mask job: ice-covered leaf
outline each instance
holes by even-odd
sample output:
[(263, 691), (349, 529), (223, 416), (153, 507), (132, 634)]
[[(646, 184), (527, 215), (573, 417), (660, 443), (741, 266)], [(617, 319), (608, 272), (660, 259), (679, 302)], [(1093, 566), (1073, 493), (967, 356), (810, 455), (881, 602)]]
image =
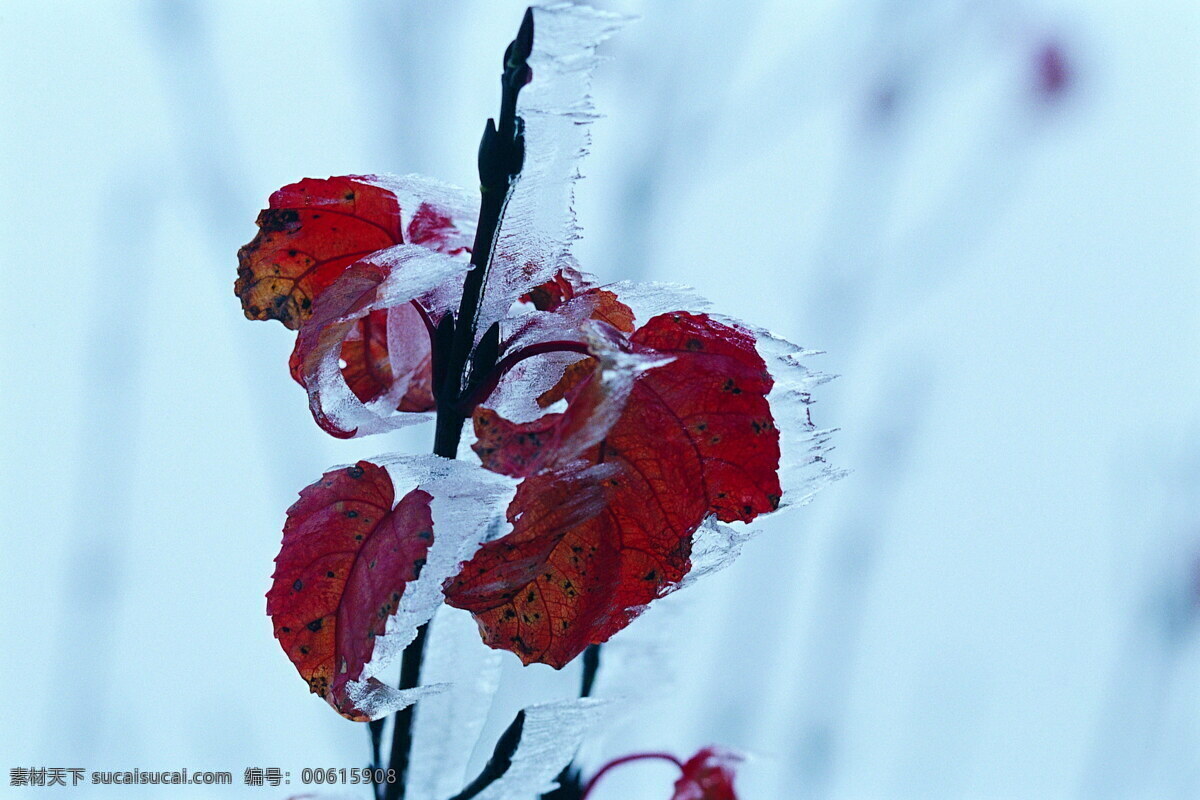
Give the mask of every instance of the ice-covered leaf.
[[(362, 404), (371, 404), (385, 397), (400, 395), (394, 410), (408, 412), (426, 412), (435, 409), (432, 385), (432, 352), (419, 311), (411, 303), (392, 308), (373, 311), (357, 321), (342, 342), (340, 354), (341, 372), (348, 388)], [(299, 336), (288, 363), (292, 376), (302, 387), (306, 387)], [(389, 337), (394, 341), (389, 347)]]
[[(293, 357), (293, 374), (308, 390), (311, 411), (318, 424), (329, 433), (340, 438), (377, 433), (428, 419), (422, 412), (432, 410), (430, 337), (414, 301), (436, 316), (447, 311), (442, 292), (446, 286), (459, 284), (469, 265), (464, 261), (415, 245), (400, 245), (370, 256), (347, 269), (318, 299), (311, 318), (301, 327)], [(377, 319), (380, 312), (386, 313), (387, 391), (379, 391), (385, 374), (381, 370), (351, 369), (341, 366), (347, 354), (346, 345), (362, 340), (364, 319)], [(381, 356), (383, 346), (375, 332), (375, 354)], [(352, 377), (358, 381), (358, 391), (348, 382)]]
[[(564, 400), (568, 406), (564, 412), (547, 413), (525, 422), (512, 422), (492, 408), (481, 404), (473, 414), (476, 441), (472, 446), (486, 468), (521, 478), (569, 464), (603, 439), (621, 414), (641, 373), (667, 363), (670, 358), (650, 350), (635, 353), (618, 331), (605, 324), (588, 323), (583, 329), (587, 334), (587, 347), (591, 355), (565, 367), (556, 383), (531, 398), (542, 411)], [(497, 401), (504, 402), (506, 394), (540, 389), (540, 384), (523, 374), (513, 389), (507, 383), (498, 388), (497, 397), (488, 401), (489, 405)]]
[(269, 207), (258, 214), (259, 234), (239, 251), (238, 279), (234, 288), (249, 319), (277, 319), (293, 330), (311, 315), (313, 301), (350, 265), (368, 254), (404, 242), (399, 203), (393, 193), (355, 176), (302, 180), (270, 195)]
[(407, 585), (418, 579), (434, 537), (429, 494), (416, 488), (394, 504), (394, 487), (386, 469), (364, 460), (353, 466), (328, 472), (321, 479), (301, 492), (299, 500), (288, 510), (282, 545), (267, 606), (279, 641), (312, 691), (327, 700), (340, 713), (354, 720), (365, 717), (346, 697), (346, 683), (358, 680), (372, 655), (376, 638), (384, 633), (387, 620), (396, 610)]
[[(475, 202), (465, 191), (419, 176), (396, 177), (384, 175), (305, 179), (275, 192), (258, 220), (259, 235), (239, 251), (239, 267), (235, 290), (249, 319), (279, 319), (287, 328), (298, 329), (315, 316), (322, 299), (356, 263), (399, 266), (392, 249), (405, 243), (448, 260), (467, 253), (474, 231)], [(406, 299), (391, 306), (381, 306), (351, 323), (332, 357), (341, 364), (345, 394), (357, 400), (359, 405), (376, 404), (382, 417), (396, 411), (420, 412), (432, 409), (431, 356), (427, 338), (417, 335), (424, 323)], [(435, 313), (456, 300), (466, 266), (464, 257), (460, 268), (444, 272), (440, 282), (421, 288), (422, 298)], [(289, 364), (293, 377), (312, 392), (319, 389), (309, 385), (299, 336)], [(346, 436), (351, 431), (320, 415), (317, 419), (334, 435)], [(348, 289), (360, 288), (352, 284), (338, 292), (342, 297), (326, 307), (343, 311)], [(322, 324), (332, 321), (327, 313)]]
[(683, 774), (676, 782), (671, 800), (737, 800), (734, 783), (736, 765), (744, 759), (736, 753), (718, 747), (705, 747), (683, 764), (682, 770)]
[[(779, 506), (779, 438), (767, 399), (773, 382), (749, 332), (702, 315), (677, 312), (652, 318), (629, 339), (633, 353), (661, 358), (663, 363), (635, 378), (623, 411), (583, 458), (588, 470), (556, 461), (550, 448), (529, 448), (530, 430), (509, 423), (504, 434), (486, 439), (485, 465), (527, 476), (507, 512), (514, 531), (499, 541), (488, 542), (447, 587), (448, 603), (475, 613), (486, 643), (516, 653), (525, 663), (540, 662), (561, 668), (590, 644), (603, 642), (627, 624), (645, 604), (675, 587), (690, 569), (692, 536), (710, 514), (723, 521), (748, 521)], [(560, 424), (570, 412), (549, 416), (551, 425)], [(590, 379), (603, 379), (599, 368)]]
[(234, 287), (248, 319), (277, 319), (293, 330), (310, 317), (315, 301), (349, 266), (372, 253), (407, 242), (449, 254), (461, 253), (469, 246), (474, 227), (473, 200), (461, 190), (418, 176), (341, 176), (324, 179), (307, 178), (274, 192), (258, 218), (259, 234), (239, 251), (238, 278)]
[[(399, 691), (377, 679), (442, 603), (441, 586), (459, 563), (473, 554), (481, 541), (503, 533), (503, 509), (512, 496), (514, 481), (471, 465), (434, 456), (392, 457), (332, 470), (304, 491), (289, 511), (268, 605), (280, 643), (310, 687), (350, 720), (376, 719), (444, 686), (428, 684), (420, 689)], [(393, 507), (397, 485), (407, 493)]]
[(573, 267), (568, 266), (562, 268), (547, 282), (532, 288), (520, 298), (523, 302), (529, 303), (540, 311), (554, 311), (590, 284), (590, 277)]

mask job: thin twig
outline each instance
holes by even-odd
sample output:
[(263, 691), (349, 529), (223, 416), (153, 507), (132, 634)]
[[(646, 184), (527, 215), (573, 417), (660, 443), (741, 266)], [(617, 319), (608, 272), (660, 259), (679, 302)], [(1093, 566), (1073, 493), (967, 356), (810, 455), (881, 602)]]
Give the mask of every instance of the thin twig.
[(449, 800), (470, 800), (506, 773), (511, 765), (512, 758), (521, 739), (526, 711), (520, 710), (513, 721), (498, 739), (492, 756), (479, 775), (464, 789)]
[[(499, 129), (490, 118), (479, 149), (479, 170), (482, 196), (479, 220), (471, 258), (472, 267), (467, 274), (457, 317), (444, 317), (433, 332), (434, 388), (437, 412), (433, 453), (453, 460), (456, 456), (465, 417), (460, 405), (464, 389), (472, 374), (490, 370), (493, 364), (475, 364), (472, 359), (479, 308), (491, 262), (493, 246), (514, 181), (524, 162), (523, 121), (515, 114), (519, 92), (532, 76), (527, 63), (533, 44), (533, 10), (528, 8), (520, 30), (505, 54)], [(390, 762), (394, 780), (384, 791), (384, 800), (404, 800), (405, 781), (411, 750), (414, 707), (410, 706), (395, 714)], [(407, 689), (419, 686), (428, 622), (403, 653), (400, 688)], [(517, 724), (515, 737), (519, 740), (520, 728)]]
[[(405, 784), (412, 743), (412, 723), (416, 705), (410, 705), (395, 713), (389, 770), (394, 772), (384, 792), (384, 800), (403, 800), (406, 788)], [(400, 689), (412, 689), (419, 685), (421, 667), (425, 643), (428, 635), (429, 623), (418, 627), (414, 641), (406, 648), (402, 656)]]
[(377, 800), (382, 800), (381, 784), (377, 779), (378, 771), (382, 767), (381, 760), (381, 745), (385, 719), (370, 721), (368, 725), (371, 740), (372, 756), (370, 764), (373, 795)]
[(600, 664), (601, 644), (592, 644), (587, 647), (584, 653), (580, 697), (585, 698), (590, 697)]
[(602, 777), (611, 770), (627, 763), (642, 760), (664, 760), (673, 763), (682, 771), (684, 765), (678, 758), (671, 754), (665, 753), (644, 753), (630, 755), (613, 760), (600, 769), (588, 782), (583, 791), (582, 800), (586, 799)]

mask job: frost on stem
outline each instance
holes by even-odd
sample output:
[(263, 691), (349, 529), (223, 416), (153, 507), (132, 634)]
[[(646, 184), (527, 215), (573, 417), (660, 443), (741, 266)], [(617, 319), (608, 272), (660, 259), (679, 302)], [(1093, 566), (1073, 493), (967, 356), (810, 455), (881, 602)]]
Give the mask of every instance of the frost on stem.
[(603, 713), (605, 705), (603, 701), (592, 699), (577, 699), (531, 706), (524, 710), (524, 723), (519, 744), (509, 766), (501, 776), (475, 796), (480, 800), (528, 800), (555, 789), (555, 779), (574, 757), (587, 731), (591, 729)]
[(477, 626), (467, 613), (442, 605), (431, 626), (422, 669), (422, 680), (427, 683), (453, 683), (453, 690), (423, 699), (417, 706), (413, 730), (413, 747), (407, 779), (408, 795), (413, 798), (445, 798), (459, 791), (469, 778), (467, 767), (487, 717), (492, 698), (498, 688), (500, 673), (500, 653), (480, 645)]
[(525, 158), (523, 168), (511, 191), (495, 244), (492, 265), (480, 310), (479, 330), (506, 316), (514, 300), (538, 285), (551, 281), (559, 270), (574, 266), (571, 248), (580, 235), (574, 209), (574, 183), (579, 177), (578, 163), (590, 145), (590, 123), (598, 116), (590, 93), (591, 76), (601, 60), (595, 49), (628, 22), (630, 18), (564, 2), (533, 7), (536, 35), (529, 61), (534, 79), (520, 94), (516, 112), (524, 121)]

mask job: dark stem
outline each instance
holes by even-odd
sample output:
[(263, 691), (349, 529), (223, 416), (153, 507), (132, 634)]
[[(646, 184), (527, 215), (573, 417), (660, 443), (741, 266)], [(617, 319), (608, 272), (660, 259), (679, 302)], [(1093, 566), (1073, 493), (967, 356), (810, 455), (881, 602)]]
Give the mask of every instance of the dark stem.
[(584, 653), (583, 660), (583, 667), (580, 696), (584, 698), (590, 697), (600, 664), (601, 645), (594, 644), (588, 646)]
[(469, 800), (477, 795), (485, 788), (505, 774), (511, 765), (511, 761), (522, 736), (525, 713), (523, 709), (517, 713), (515, 719), (498, 739), (492, 756), (479, 775), (457, 795), (453, 796), (450, 800)]
[(447, 383), (442, 387), (444, 399), (457, 401), (469, 371), (467, 363), (475, 342), (480, 305), (491, 262), (493, 247), (515, 178), (521, 171), (524, 160), (523, 122), (516, 112), (517, 96), (533, 75), (527, 63), (533, 45), (533, 15), (531, 7), (526, 13), (517, 36), (507, 49), (502, 76), (502, 97), (499, 127), (489, 118), (480, 144), (478, 156), (481, 195), (481, 208), (471, 259), (472, 267), (464, 280), (464, 289), (455, 323), (454, 339), (448, 362)]
[(665, 753), (641, 753), (627, 756), (613, 760), (600, 769), (588, 782), (582, 792), (582, 800), (585, 800), (604, 775), (611, 770), (627, 763), (642, 760), (664, 760), (673, 763), (682, 771), (684, 765), (678, 758), (673, 755)]
[[(472, 268), (467, 272), (457, 317), (445, 316), (431, 332), (433, 350), (436, 421), (433, 453), (453, 460), (456, 456), (466, 415), (461, 406), (462, 395), (471, 375), (489, 373), (495, 363), (473, 364), (478, 314), (493, 253), (493, 246), (515, 178), (520, 173), (524, 158), (523, 122), (516, 114), (517, 98), (522, 87), (532, 78), (527, 61), (533, 45), (533, 10), (528, 8), (520, 30), (505, 53), (499, 128), (489, 119), (480, 146), (478, 160), (481, 190), (480, 216), (471, 258)], [(396, 713), (389, 766), (394, 772), (394, 782), (387, 784), (383, 800), (404, 800), (405, 782), (411, 749), (414, 705)], [(400, 689), (418, 687), (428, 624), (420, 627), (416, 637), (403, 653)], [(521, 726), (517, 724), (515, 737), (519, 740)], [(485, 358), (495, 359), (494, 349)]]
[[(401, 800), (405, 794), (405, 783), (412, 742), (412, 722), (415, 710), (415, 703), (397, 712), (394, 718), (393, 733), (389, 769), (394, 771), (393, 780), (387, 784), (384, 793), (384, 800)], [(420, 673), (424, 647), (428, 632), (429, 623), (418, 627), (415, 640), (403, 651), (399, 689), (411, 689), (419, 685)]]
[(380, 784), (376, 779), (377, 770), (381, 769), (381, 746), (383, 731), (386, 718), (370, 721), (368, 726), (371, 740), (372, 758), (370, 764), (373, 795), (377, 800), (382, 800), (382, 793)]

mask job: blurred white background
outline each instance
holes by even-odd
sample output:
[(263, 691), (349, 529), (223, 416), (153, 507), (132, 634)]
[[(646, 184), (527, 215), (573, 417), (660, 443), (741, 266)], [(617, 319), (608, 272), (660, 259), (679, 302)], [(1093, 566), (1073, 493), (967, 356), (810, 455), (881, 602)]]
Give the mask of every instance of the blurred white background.
[[(832, 461), (855, 472), (803, 508), (771, 520), (733, 567), (671, 598), (628, 629), (664, 649), (656, 669), (675, 676), (588, 747), (587, 764), (642, 749), (689, 753), (716, 742), (754, 754), (738, 780), (744, 798), (1195, 798), (1200, 793), (1200, 8), (1193, 2), (850, 0), (612, 1), (602, 6), (644, 16), (609, 44), (595, 90), (602, 112), (579, 192), (582, 266), (603, 277), (689, 282), (727, 311), (826, 353), (811, 365), (842, 376), (820, 389), (815, 422), (840, 428)], [(0, 768), (37, 766), (232, 770), (234, 788), (178, 788), (169, 797), (287, 797), (285, 790), (240, 787), (244, 767), (362, 766), (368, 736), (310, 696), (272, 637), (263, 605), (285, 508), (327, 467), (390, 450), (426, 451), (431, 430), (339, 443), (319, 432), (285, 366), (292, 338), (280, 325), (246, 322), (232, 292), (236, 258), (271, 190), (304, 176), (411, 170), (472, 187), (477, 136), (496, 106), (500, 57), (525, 7), (514, 0), (45, 2), (0, 2), (0, 335), (6, 364), (0, 374), (0, 582), (6, 642), (0, 665)], [(571, 695), (578, 673), (519, 667), (505, 655), (505, 687), (491, 716), (489, 741), (522, 702)], [(612, 773), (598, 800), (666, 800), (674, 774), (650, 763)], [(9, 789), (5, 795), (167, 797), (161, 789)]]

